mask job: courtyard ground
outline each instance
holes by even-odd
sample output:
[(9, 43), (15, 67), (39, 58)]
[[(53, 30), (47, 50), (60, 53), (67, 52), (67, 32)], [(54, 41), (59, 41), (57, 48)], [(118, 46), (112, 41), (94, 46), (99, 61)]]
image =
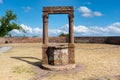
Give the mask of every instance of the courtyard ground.
[[(42, 79), (47, 80), (87, 80), (97, 78), (108, 77), (120, 75), (120, 45), (101, 44), (93, 44), (84, 43), (80, 44), (75, 44), (76, 48), (75, 49), (75, 58), (76, 64), (79, 64), (85, 68), (77, 72), (65, 74), (51, 74)], [(2, 54), (0, 54), (0, 80), (29, 80), (33, 77), (37, 75), (38, 75), (32, 68), (40, 65), (42, 57), (42, 44), (40, 43), (16, 43), (12, 44), (0, 44), (0, 47), (7, 46), (13, 47), (11, 49), (6, 52)], [(43, 74), (45, 74), (44, 71)], [(118, 80), (120, 80), (119, 78)]]

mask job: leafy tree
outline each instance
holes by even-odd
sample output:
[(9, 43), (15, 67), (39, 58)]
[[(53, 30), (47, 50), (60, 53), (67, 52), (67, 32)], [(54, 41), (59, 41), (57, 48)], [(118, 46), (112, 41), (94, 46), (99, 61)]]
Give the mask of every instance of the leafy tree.
[(68, 37), (70, 35), (68, 34), (62, 33), (58, 36), (61, 37)]
[(14, 22), (17, 18), (16, 14), (15, 13), (14, 15), (12, 10), (7, 10), (6, 13), (6, 15), (1, 17), (0, 20), (0, 37), (2, 37), (8, 34), (8, 32), (14, 29), (21, 29), (21, 27)]

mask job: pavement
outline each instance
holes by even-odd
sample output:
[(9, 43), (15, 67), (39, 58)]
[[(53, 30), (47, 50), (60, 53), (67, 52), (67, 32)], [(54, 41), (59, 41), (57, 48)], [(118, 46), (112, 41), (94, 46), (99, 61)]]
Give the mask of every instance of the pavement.
[(5, 46), (1, 48), (0, 49), (0, 54), (1, 54), (8, 51), (8, 50), (12, 48), (11, 46)]

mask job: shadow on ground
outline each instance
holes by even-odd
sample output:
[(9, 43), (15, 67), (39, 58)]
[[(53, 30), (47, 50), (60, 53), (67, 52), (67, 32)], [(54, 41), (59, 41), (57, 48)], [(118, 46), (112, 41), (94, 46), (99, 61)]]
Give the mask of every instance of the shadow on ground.
[[(11, 58), (19, 60), (25, 62), (34, 66), (41, 67), (42, 65), (41, 59), (40, 59), (33, 57), (11, 57)], [(25, 59), (33, 59), (38, 61), (36, 62), (32, 62), (28, 60)]]
[[(25, 62), (34, 66), (35, 67), (37, 67), (44, 70), (49, 70), (43, 66), (42, 65), (42, 60), (34, 57), (11, 57), (11, 58), (19, 60)], [(33, 62), (25, 59), (29, 59), (38, 60), (35, 62)]]
[[(28, 80), (42, 80), (42, 79), (47, 77), (51, 75), (52, 73), (52, 75), (61, 74), (70, 74), (79, 72), (83, 70), (84, 70), (84, 66), (78, 64), (77, 63), (76, 68), (68, 70), (58, 71), (52, 71), (48, 70), (42, 66), (42, 62), (41, 59), (40, 59), (33, 57), (11, 57), (11, 58), (19, 60), (27, 63), (33, 65), (32, 68), (33, 72), (37, 73), (38, 74), (34, 77), (33, 77), (30, 79)], [(30, 59), (37, 60), (37, 62), (32, 62), (28, 60), (25, 59)]]

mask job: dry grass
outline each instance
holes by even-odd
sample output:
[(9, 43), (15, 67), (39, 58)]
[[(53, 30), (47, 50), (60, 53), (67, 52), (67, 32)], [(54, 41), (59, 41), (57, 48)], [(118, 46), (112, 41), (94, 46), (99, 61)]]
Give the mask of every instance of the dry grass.
[[(75, 55), (75, 59), (77, 64), (78, 63), (84, 66), (85, 68), (84, 70), (78, 73), (70, 74), (55, 74), (50, 76), (45, 80), (86, 80), (91, 78), (95, 78), (107, 76), (111, 76), (120, 75), (120, 46), (118, 45), (100, 44), (76, 44)], [(31, 65), (32, 67), (35, 62), (39, 62), (42, 57), (42, 53), (41, 48), (42, 45), (38, 43), (22, 43), (18, 44), (4, 44), (0, 45), (1, 46), (12, 46), (13, 48), (7, 52), (3, 54), (0, 55), (0, 79), (3, 80), (27, 80), (32, 77), (36, 75), (35, 74), (31, 69)]]
[(3, 44), (0, 46), (12, 46), (12, 49), (5, 53), (0, 55), (0, 80), (27, 80), (35, 75), (35, 74), (31, 69), (32, 64), (34, 64), (34, 63), (39, 61), (39, 63), (42, 55), (41, 54), (41, 44), (37, 43), (38, 44), (21, 43), (19, 44)]

